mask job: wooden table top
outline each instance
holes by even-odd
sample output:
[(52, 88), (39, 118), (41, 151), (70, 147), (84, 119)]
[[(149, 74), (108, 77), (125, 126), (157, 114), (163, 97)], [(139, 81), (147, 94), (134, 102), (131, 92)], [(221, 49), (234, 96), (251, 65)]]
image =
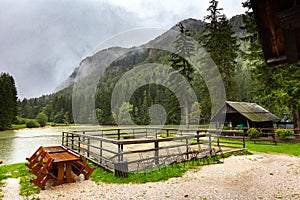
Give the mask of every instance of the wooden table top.
[(73, 154), (67, 151), (63, 151), (65, 152), (57, 152), (49, 153), (50, 157), (54, 159), (53, 162), (54, 163), (66, 162), (71, 161), (75, 161), (80, 160), (80, 157)]
[(62, 152), (67, 151), (64, 147), (60, 146), (46, 146), (48, 147), (44, 147), (44, 150), (50, 153)]

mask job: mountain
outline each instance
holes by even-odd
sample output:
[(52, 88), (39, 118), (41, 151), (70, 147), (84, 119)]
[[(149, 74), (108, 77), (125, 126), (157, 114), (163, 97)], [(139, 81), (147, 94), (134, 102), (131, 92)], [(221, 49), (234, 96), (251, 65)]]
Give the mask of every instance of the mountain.
[[(115, 71), (126, 71), (126, 67), (134, 66), (140, 62), (144, 61), (149, 57), (153, 56), (153, 50), (148, 52), (148, 55), (145, 54), (145, 48), (152, 47), (164, 47), (170, 43), (175, 38), (177, 33), (174, 31), (178, 31), (178, 28), (175, 24), (170, 30), (145, 44), (138, 47), (129, 48), (113, 47), (106, 49), (100, 51), (93, 55), (82, 60), (78, 67), (76, 67), (70, 76), (56, 88), (56, 92), (70, 86), (74, 84), (76, 77), (77, 79), (90, 78), (98, 78), (103, 75), (104, 71), (101, 71), (107, 63), (107, 61), (110, 61), (114, 59), (118, 56), (124, 56), (127, 52), (132, 52), (125, 56), (128, 58), (122, 60), (124, 69), (123, 67), (122, 70), (120, 65), (117, 66), (117, 62), (111, 63), (116, 67), (113, 70), (111, 65), (109, 69), (110, 72)], [(189, 18), (181, 21), (184, 27), (190, 31), (193, 38), (197, 41), (201, 33), (202, 27), (205, 22), (197, 19)], [(237, 35), (241, 35), (243, 32), (240, 28), (242, 25), (242, 15), (238, 15), (231, 18), (230, 21), (233, 31), (237, 33)], [(140, 57), (136, 55), (142, 55)], [(133, 51), (137, 51), (136, 53)], [(121, 63), (121, 61), (118, 62)]]
[[(138, 47), (128, 48), (113, 47), (106, 49), (100, 51), (93, 55), (82, 60), (78, 67), (76, 67), (70, 76), (55, 89), (56, 92), (70, 86), (70, 85), (74, 84), (76, 78), (80, 79), (91, 76), (93, 76), (89, 78), (95, 78), (95, 76), (99, 76), (104, 75), (102, 71), (95, 73), (95, 71), (99, 70), (104, 68), (104, 66), (100, 66), (118, 55), (124, 54), (128, 52), (132, 52), (126, 57), (129, 61), (131, 56), (135, 57), (134, 49), (138, 50), (139, 54), (141, 54), (141, 49), (146, 48), (149, 46), (164, 46), (170, 43), (169, 37), (170, 38), (174, 38), (174, 29), (178, 31), (176, 26), (174, 25), (170, 30), (145, 44)], [(183, 25), (193, 32), (195, 33), (200, 31), (203, 24), (202, 20), (190, 19), (182, 20)], [(137, 61), (132, 61), (132, 63), (125, 62), (131, 66), (143, 60), (139, 60)], [(145, 57), (139, 59), (145, 59)], [(113, 70), (118, 70), (117, 68)], [(111, 64), (113, 65), (117, 63)], [(150, 54), (151, 56), (151, 51)]]
[[(128, 48), (116, 47), (112, 47), (99, 51), (92, 55), (83, 59), (68, 78), (58, 86), (55, 93), (26, 101), (21, 102), (22, 117), (33, 118), (40, 112), (46, 113), (50, 121), (62, 123), (64, 122), (89, 123), (114, 124), (115, 116), (121, 116), (120, 110), (113, 110), (114, 101), (129, 102), (133, 105), (133, 112), (131, 113), (137, 124), (145, 124), (149, 123), (149, 107), (158, 104), (164, 107), (167, 115), (166, 119), (166, 123), (171, 124), (178, 124), (181, 119), (180, 103), (175, 96), (176, 92), (170, 90), (169, 86), (154, 82), (150, 82), (157, 79), (169, 81), (169, 71), (162, 66), (169, 66), (170, 53), (176, 51), (175, 42), (179, 33), (177, 25), (173, 25), (169, 30), (145, 44), (135, 47)], [(189, 30), (194, 41), (197, 45), (205, 22), (192, 18), (181, 21), (182, 25)], [(237, 36), (240, 37), (244, 34), (239, 27), (242, 25), (242, 15), (233, 17), (230, 21)], [(205, 83), (198, 77), (196, 82), (191, 85), (197, 96), (197, 100), (201, 101), (203, 90)], [(123, 91), (119, 90), (116, 94), (114, 92), (123, 76), (128, 78), (121, 82)], [(207, 113), (202, 121), (209, 120), (210, 111), (201, 111)], [(241, 70), (237, 77), (241, 77), (243, 73), (242, 67)], [(244, 82), (245, 78), (240, 78), (240, 82)], [(245, 69), (246, 75), (250, 75)], [(117, 105), (119, 109), (123, 105)], [(242, 91), (248, 91), (247, 88)], [(113, 94), (117, 95), (112, 98)], [(132, 37), (136, 37), (133, 33)]]

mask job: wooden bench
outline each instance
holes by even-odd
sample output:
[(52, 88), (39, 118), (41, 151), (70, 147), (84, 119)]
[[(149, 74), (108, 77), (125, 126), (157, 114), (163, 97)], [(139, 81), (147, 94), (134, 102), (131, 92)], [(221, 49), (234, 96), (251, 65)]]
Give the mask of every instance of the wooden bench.
[(88, 180), (90, 176), (95, 169), (95, 168), (90, 167), (86, 160), (85, 160), (83, 156), (80, 155), (80, 160), (76, 161), (72, 163), (72, 172), (78, 176), (81, 174), (83, 174), (85, 178), (85, 180)]
[(44, 155), (43, 159), (39, 161), (39, 165), (40, 167), (34, 174), (37, 176), (36, 179), (31, 179), (31, 182), (38, 186), (39, 187), (43, 190), (45, 190), (46, 183), (51, 179), (57, 179), (57, 175), (54, 174), (53, 168), (52, 166), (53, 160), (49, 154), (49, 153), (46, 152)]
[(32, 169), (35, 165), (39, 164), (38, 163), (43, 157), (45, 153), (44, 149), (41, 145), (33, 154), (30, 158), (26, 158), (26, 159), (29, 163), (24, 164), (30, 169)]

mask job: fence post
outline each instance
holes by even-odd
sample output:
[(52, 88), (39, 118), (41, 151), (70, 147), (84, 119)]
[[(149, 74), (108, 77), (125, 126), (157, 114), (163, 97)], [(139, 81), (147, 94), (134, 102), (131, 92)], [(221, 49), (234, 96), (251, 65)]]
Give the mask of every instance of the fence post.
[(118, 140), (120, 140), (120, 129), (118, 129)]
[(169, 129), (167, 129), (167, 137), (169, 137)]
[(66, 145), (68, 148), (69, 144), (68, 145), (69, 141), (68, 143), (69, 132), (67, 132), (66, 141)]
[(71, 148), (73, 151), (74, 149), (74, 134), (72, 134), (71, 139), (71, 145), (72, 143)]
[(245, 133), (243, 131), (243, 148), (245, 148)]
[(155, 143), (155, 157), (154, 155), (155, 159), (155, 164), (158, 165), (159, 163), (159, 145), (158, 141), (155, 141), (154, 145)]
[(91, 156), (90, 155), (90, 138), (88, 137), (87, 151), (87, 157)]
[(62, 135), (62, 145), (64, 145), (64, 138), (65, 132), (63, 130)]
[(100, 140), (100, 161), (99, 159), (101, 165), (102, 163), (102, 140)]
[(82, 137), (78, 136), (78, 150), (79, 154), (81, 150), (81, 138)]
[(118, 162), (124, 161), (123, 160), (123, 144), (118, 144)]
[(186, 138), (186, 158), (188, 161), (189, 157), (189, 149), (188, 138)]

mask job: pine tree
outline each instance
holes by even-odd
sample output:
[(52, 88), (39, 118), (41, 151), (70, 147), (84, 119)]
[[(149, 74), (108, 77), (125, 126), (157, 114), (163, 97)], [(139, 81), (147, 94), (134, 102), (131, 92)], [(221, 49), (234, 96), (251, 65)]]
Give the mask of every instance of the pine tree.
[(226, 92), (227, 99), (233, 100), (234, 96), (235, 87), (235, 83), (233, 79), (234, 74), (237, 63), (236, 61), (238, 48), (237, 41), (231, 26), (228, 20), (224, 14), (221, 14), (222, 8), (218, 8), (218, 1), (214, 0), (211, 0), (209, 8), (206, 10), (210, 12), (203, 20), (207, 22), (204, 26), (203, 33), (200, 39), (200, 44), (209, 52), (211, 57), (217, 66), (223, 80)]
[(0, 130), (5, 130), (11, 128), (11, 125), (17, 114), (17, 92), (15, 84), (15, 82), (12, 76), (7, 73), (1, 73), (0, 78)]
[[(183, 99), (183, 97), (187, 95), (187, 91), (189, 91), (189, 88), (182, 88), (181, 81), (177, 80), (176, 73), (181, 73), (179, 74), (183, 75), (188, 82), (191, 83), (193, 76), (194, 70), (192, 66), (186, 59), (194, 55), (194, 48), (193, 41), (190, 34), (189, 30), (185, 29), (181, 22), (176, 25), (179, 28), (180, 34), (178, 34), (177, 38), (174, 43), (175, 43), (175, 46), (174, 46), (177, 51), (176, 52), (171, 54), (170, 62), (170, 66), (174, 69), (176, 70), (175, 73), (171, 74), (169, 78), (170, 80), (170, 87), (181, 88), (181, 90), (177, 92), (177, 95), (181, 96)], [(186, 128), (188, 128), (189, 124), (189, 110), (190, 104), (189, 99), (190, 98), (186, 97), (184, 99), (184, 112)]]

